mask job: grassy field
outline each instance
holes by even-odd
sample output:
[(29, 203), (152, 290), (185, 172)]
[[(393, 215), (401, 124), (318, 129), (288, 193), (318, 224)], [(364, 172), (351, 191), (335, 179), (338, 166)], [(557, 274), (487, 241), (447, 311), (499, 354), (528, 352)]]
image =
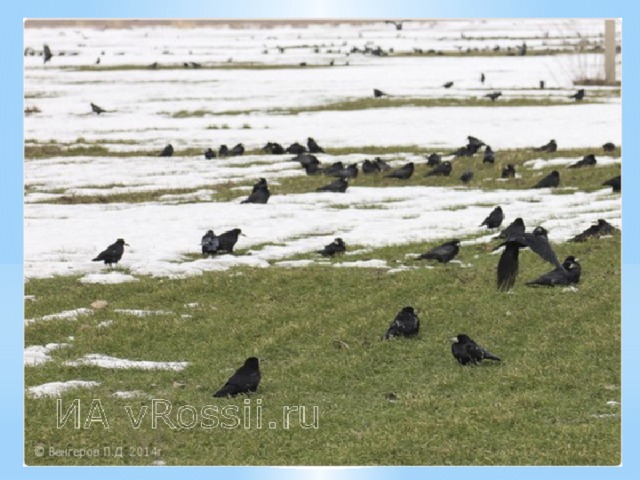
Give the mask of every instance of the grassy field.
[[(81, 399), (83, 423), (93, 399), (100, 400), (109, 429), (94, 421), (89, 428), (74, 429), (71, 421), (57, 429), (55, 399), (26, 399), (26, 464), (103, 464), (148, 465), (157, 460), (167, 464), (380, 465), (617, 465), (620, 461), (620, 407), (606, 402), (620, 402), (620, 236), (581, 243), (555, 245), (559, 258), (573, 253), (583, 264), (582, 282), (576, 290), (532, 288), (523, 284), (550, 268), (532, 253), (522, 253), (519, 279), (511, 294), (499, 293), (494, 286), (497, 258), (482, 245), (463, 247), (458, 258), (469, 267), (452, 264), (392, 273), (383, 270), (319, 266), (300, 268), (237, 269), (178, 280), (139, 277), (139, 282), (115, 285), (80, 284), (75, 276), (27, 281), (24, 292), (36, 298), (25, 303), (27, 319), (107, 301), (107, 306), (75, 320), (40, 321), (25, 327), (26, 344), (71, 343), (51, 354), (54, 360), (40, 367), (26, 367), (25, 386), (76, 379), (101, 382), (98, 388), (73, 390), (62, 395), (63, 414), (74, 399)], [(247, 356), (260, 357), (263, 381), (251, 399), (213, 399), (212, 394)], [(190, 362), (184, 371), (114, 370), (64, 365), (90, 352), (128, 359)], [(449, 338), (463, 331), (503, 359), (502, 363), (470, 368), (460, 367), (450, 354)], [(379, 340), (396, 313), (407, 304), (417, 308), (422, 330), (416, 339)], [(352, 256), (348, 260), (379, 258), (401, 266), (426, 265), (406, 258), (407, 253), (422, 253), (432, 244), (397, 246)], [(251, 411), (249, 427), (222, 428), (235, 423), (217, 414), (221, 424), (212, 429), (202, 410), (208, 406), (236, 406), (239, 421), (246, 422), (245, 407)], [(284, 406), (306, 406), (305, 424), (318, 428), (303, 428), (297, 414), (291, 414), (289, 429), (284, 428)], [(99, 449), (95, 457), (50, 456), (50, 449)], [(159, 411), (172, 407), (168, 422), (151, 423), (153, 400), (163, 399)], [(170, 313), (141, 317), (118, 313), (116, 309), (145, 309)], [(143, 391), (141, 398), (114, 399), (114, 391)], [(127, 407), (136, 419), (144, 406), (149, 411), (136, 429), (126, 411)], [(258, 405), (263, 419), (262, 429), (257, 427)], [(112, 455), (119, 446), (123, 456)]]

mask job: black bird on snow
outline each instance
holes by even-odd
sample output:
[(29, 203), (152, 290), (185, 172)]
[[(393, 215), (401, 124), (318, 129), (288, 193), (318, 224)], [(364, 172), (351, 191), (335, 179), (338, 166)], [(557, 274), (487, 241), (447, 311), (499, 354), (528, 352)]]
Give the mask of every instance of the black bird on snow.
[(553, 139), (546, 144), (537, 148), (534, 148), (534, 151), (548, 152), (551, 153), (557, 151), (557, 145), (556, 141)]
[(212, 256), (216, 254), (218, 250), (219, 246), (219, 242), (218, 237), (214, 234), (213, 230), (208, 230), (201, 240), (202, 253), (204, 257), (208, 255)]
[(283, 154), (285, 153), (285, 149), (278, 143), (268, 142), (262, 149), (262, 151), (272, 154)]
[(348, 187), (348, 183), (347, 178), (341, 177), (336, 180), (324, 186), (318, 188), (317, 191), (334, 192), (345, 193)]
[(569, 240), (571, 242), (582, 242), (592, 238), (598, 238), (605, 235), (612, 235), (617, 229), (610, 224), (604, 219), (598, 219), (597, 223), (591, 226), (581, 233)]
[(230, 377), (222, 388), (213, 394), (213, 397), (233, 397), (237, 395), (256, 391), (261, 379), (261, 375), (259, 367), (259, 359), (255, 357), (251, 357), (246, 359), (243, 365)]
[(440, 155), (436, 153), (431, 153), (427, 159), (427, 165), (430, 166), (435, 166), (440, 164), (442, 159), (441, 155)]
[(346, 246), (344, 242), (341, 238), (336, 238), (333, 242), (327, 245), (321, 250), (315, 252), (324, 256), (333, 256), (337, 254), (343, 254), (346, 250)]
[(53, 56), (52, 51), (51, 53), (50, 47), (46, 44), (44, 44), (43, 49), (44, 62), (42, 63), (48, 63), (46, 62), (50, 61)]
[(327, 175), (332, 176), (336, 173), (341, 171), (345, 168), (344, 164), (340, 161), (338, 161), (325, 168), (324, 168), (323, 172)]
[(502, 223), (505, 217), (502, 208), (498, 205), (484, 220), (479, 226), (484, 226), (486, 225), (488, 229), (498, 228)]
[(612, 178), (602, 183), (603, 186), (611, 186), (613, 192), (621, 192), (621, 175)]
[(291, 161), (295, 161), (299, 162), (304, 168), (304, 166), (314, 164), (319, 166), (320, 162), (315, 155), (310, 154), (306, 153), (301, 153), (291, 159)]
[(344, 178), (353, 179), (357, 178), (358, 172), (358, 166), (354, 163), (332, 173), (330, 175)]
[(503, 252), (499, 260), (497, 270), (497, 285), (499, 290), (504, 291), (511, 289), (515, 283), (519, 267), (519, 263), (518, 258), (520, 249), (528, 247), (544, 260), (552, 264), (558, 268), (563, 268), (559, 261), (548, 240), (547, 236), (548, 232), (542, 227), (539, 226), (534, 229), (533, 233), (526, 233), (509, 236), (506, 241), (497, 246), (494, 251), (503, 246), (505, 247)]
[(234, 247), (238, 240), (239, 235), (243, 235), (241, 229), (236, 228), (229, 231), (225, 232), (217, 237), (219, 245), (217, 251), (225, 251), (232, 254)]
[(551, 271), (544, 274), (537, 279), (526, 283), (526, 285), (531, 286), (541, 285), (542, 286), (562, 286), (579, 283), (581, 271), (581, 267), (577, 260), (572, 256), (568, 256), (563, 262), (562, 266), (558, 267)]
[(535, 185), (531, 188), (553, 188), (558, 187), (560, 179), (559, 172), (555, 170), (543, 178)]
[(385, 175), (385, 178), (394, 178), (401, 179), (405, 180), (410, 178), (414, 171), (414, 162), (410, 162), (392, 172)]
[(502, 92), (496, 91), (498, 92), (493, 92), (485, 95), (485, 97), (490, 98), (494, 103), (502, 94)]
[(507, 164), (507, 166), (503, 168), (501, 175), (501, 178), (505, 179), (508, 178), (515, 178), (516, 173), (515, 168), (512, 164)]
[(216, 153), (210, 148), (208, 148), (204, 153), (205, 159), (211, 159), (216, 158)]
[(373, 91), (374, 96), (375, 98), (379, 98), (383, 96), (389, 96), (388, 94), (378, 89), (374, 88)]
[(269, 191), (266, 179), (262, 178), (253, 186), (252, 192), (247, 199), (241, 202), (243, 204), (247, 203), (262, 204), (266, 204), (270, 196), (270, 191)]
[(494, 238), (499, 239), (506, 239), (511, 236), (518, 235), (525, 233), (526, 228), (523, 219), (520, 217), (518, 217), (502, 231), (499, 235)]
[(444, 161), (425, 174), (425, 176), (449, 176), (452, 170), (451, 161)]
[(106, 110), (93, 103), (90, 103), (91, 107), (93, 112), (99, 115), (99, 114), (107, 112)]
[(104, 264), (108, 264), (110, 266), (113, 264), (117, 265), (122, 256), (124, 252), (124, 246), (130, 246), (122, 239), (117, 239), (117, 241), (109, 246), (96, 257), (91, 261), (104, 261)]
[(229, 152), (231, 156), (241, 156), (244, 154), (245, 150), (244, 145), (240, 143), (236, 145)]
[(158, 156), (161, 157), (170, 157), (173, 155), (174, 151), (174, 150), (171, 144), (166, 145), (163, 150)]
[(454, 85), (454, 83), (453, 81), (449, 81), (442, 85), (446, 89), (448, 89)]
[(476, 343), (466, 334), (459, 334), (452, 339), (452, 353), (455, 359), (462, 365), (466, 365), (470, 364), (475, 366), (481, 363), (485, 359), (500, 361), (500, 358)]
[(572, 98), (578, 101), (582, 100), (585, 96), (585, 89), (580, 89), (574, 94), (569, 96), (569, 98)]
[(296, 155), (304, 153), (307, 151), (306, 147), (305, 147), (297, 142), (296, 142), (292, 144), (284, 151), (287, 153), (295, 154)]
[(612, 152), (614, 151), (616, 147), (614, 146), (616, 145), (611, 142), (604, 143), (602, 147), (605, 152)]
[(457, 239), (455, 239), (444, 243), (438, 246), (419, 256), (418, 259), (427, 259), (436, 260), (440, 263), (447, 263), (453, 259), (458, 253), (460, 248), (460, 241)]
[(389, 326), (387, 331), (383, 337), (383, 339), (389, 339), (402, 336), (409, 337), (415, 336), (419, 333), (420, 321), (413, 307), (407, 306), (402, 309), (396, 316), (394, 320)]
[(483, 85), (485, 81), (485, 74), (483, 73), (481, 73), (480, 80)]
[(385, 21), (386, 24), (391, 24), (395, 26), (396, 30), (400, 31), (403, 27), (403, 23), (407, 21), (405, 20), (401, 21)]
[(307, 143), (307, 147), (309, 151), (309, 152), (314, 153), (325, 153), (325, 152), (316, 142), (313, 138), (309, 137), (308, 136)]
[(302, 165), (305, 170), (305, 173), (310, 176), (311, 175), (318, 175), (323, 173), (323, 170), (320, 164), (320, 162), (310, 162)]
[(465, 184), (469, 183), (473, 178), (474, 174), (472, 170), (466, 170), (461, 174), (460, 179), (464, 184)]
[(584, 155), (583, 159), (569, 166), (568, 168), (580, 168), (588, 166), (595, 166), (597, 162), (596, 158), (594, 154), (589, 154), (585, 156)]
[(230, 156), (230, 151), (227, 145), (226, 144), (222, 144), (219, 149), (218, 154), (219, 157), (226, 157)]
[(495, 161), (495, 155), (493, 151), (489, 145), (488, 144), (485, 148), (483, 159), (483, 163), (489, 163), (493, 164)]
[(481, 147), (486, 145), (483, 141), (473, 136), (467, 136), (468, 144), (466, 145), (476, 148), (476, 151)]

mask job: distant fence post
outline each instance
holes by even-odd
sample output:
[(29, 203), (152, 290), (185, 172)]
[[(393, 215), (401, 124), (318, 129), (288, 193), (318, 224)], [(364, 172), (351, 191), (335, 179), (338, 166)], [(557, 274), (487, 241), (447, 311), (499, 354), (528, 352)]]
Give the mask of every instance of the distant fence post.
[(615, 20), (611, 19), (605, 19), (605, 35), (604, 39), (605, 45), (605, 60), (604, 64), (605, 68), (605, 80), (606, 84), (612, 85), (616, 82), (615, 69), (616, 43)]

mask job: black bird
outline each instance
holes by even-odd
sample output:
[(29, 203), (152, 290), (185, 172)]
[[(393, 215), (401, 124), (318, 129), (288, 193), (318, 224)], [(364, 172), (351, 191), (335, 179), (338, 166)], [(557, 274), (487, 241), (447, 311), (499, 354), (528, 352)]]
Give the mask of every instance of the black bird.
[(585, 156), (584, 155), (583, 159), (569, 166), (568, 168), (579, 168), (589, 166), (595, 166), (597, 162), (596, 158), (594, 154), (589, 154)]
[(337, 254), (343, 254), (346, 250), (346, 246), (344, 242), (341, 238), (336, 238), (333, 242), (327, 245), (321, 250), (315, 252), (324, 256), (333, 256)]
[(230, 396), (232, 397), (237, 395), (256, 391), (261, 379), (261, 375), (259, 367), (259, 360), (255, 357), (247, 358), (242, 366), (230, 377), (222, 388), (212, 395), (215, 397), (225, 397)]
[(108, 264), (110, 266), (113, 264), (117, 264), (121, 258), (124, 252), (124, 246), (130, 246), (122, 239), (117, 239), (117, 241), (109, 246), (96, 257), (91, 261), (104, 261), (104, 264)]
[(553, 139), (546, 144), (540, 147), (536, 148), (533, 149), (536, 151), (547, 152), (551, 153), (557, 151), (557, 146), (556, 141)]
[(483, 163), (489, 163), (493, 164), (495, 161), (495, 155), (490, 146), (488, 144), (485, 148), (483, 159)]
[(493, 92), (485, 95), (485, 97), (490, 98), (494, 103), (498, 97), (499, 98), (502, 94), (502, 92), (496, 91), (498, 92)]
[(553, 188), (558, 187), (560, 178), (558, 171), (555, 170), (543, 178), (535, 185), (531, 188)]
[(446, 89), (448, 89), (454, 85), (454, 83), (453, 81), (449, 81), (442, 85)]
[(153, 62), (155, 63), (150, 64), (148, 68), (153, 69), (157, 69), (158, 65), (158, 62)]
[(380, 172), (380, 166), (375, 162), (368, 159), (363, 160), (362, 168), (362, 172), (365, 174)]
[(51, 53), (50, 47), (46, 44), (44, 44), (43, 49), (44, 62), (43, 63), (50, 61), (53, 56), (52, 51)]
[(403, 23), (407, 21), (405, 20), (403, 21), (385, 21), (386, 24), (393, 24), (398, 31), (402, 30), (403, 27)]
[(468, 142), (467, 146), (470, 146), (476, 149), (474, 152), (481, 147), (486, 145), (483, 141), (473, 136), (468, 136), (467, 138)]
[(390, 325), (387, 331), (383, 337), (383, 339), (389, 339), (400, 336), (411, 337), (416, 335), (419, 333), (420, 321), (413, 307), (407, 306), (402, 309), (396, 316), (394, 320)]
[(480, 225), (481, 226), (486, 225), (488, 229), (498, 228), (502, 223), (505, 217), (503, 211), (500, 206), (497, 206), (484, 220)]
[(383, 96), (388, 96), (388, 94), (378, 89), (374, 88), (373, 90), (374, 96), (375, 98), (379, 98)]
[(572, 98), (576, 100), (577, 101), (579, 101), (583, 99), (585, 95), (585, 91), (584, 89), (580, 89), (574, 94), (569, 96), (569, 98)]
[(218, 237), (214, 234), (213, 230), (208, 230), (201, 240), (202, 253), (204, 257), (208, 255), (212, 256), (216, 254), (218, 250), (219, 246), (219, 242)]
[(319, 166), (320, 162), (315, 155), (310, 154), (306, 153), (302, 153), (300, 154), (290, 160), (295, 161), (299, 162), (304, 168), (304, 166), (314, 164)]
[(309, 151), (309, 152), (314, 153), (325, 153), (325, 152), (316, 142), (313, 138), (309, 137), (308, 136), (307, 143), (307, 147)]
[(341, 161), (338, 161), (325, 168), (324, 168), (323, 172), (327, 175), (332, 176), (337, 172), (344, 170), (345, 166), (344, 165)]
[(604, 144), (603, 145), (602, 147), (605, 152), (612, 152), (616, 149), (615, 144), (611, 143), (612, 142), (608, 142)]
[(480, 80), (483, 85), (485, 81), (485, 74), (483, 73), (481, 73)]
[(348, 187), (348, 183), (347, 178), (341, 177), (336, 180), (324, 186), (318, 188), (317, 191), (336, 192), (345, 193)]
[(236, 228), (229, 231), (225, 232), (217, 237), (219, 245), (217, 251), (225, 251), (232, 254), (234, 247), (238, 240), (239, 235), (243, 235), (241, 229)]
[(107, 111), (97, 105), (93, 103), (90, 103), (92, 110), (94, 113), (98, 114), (98, 115)]
[(166, 145), (163, 150), (158, 156), (161, 157), (170, 157), (173, 155), (174, 151), (174, 150), (171, 144)]
[(509, 225), (497, 236), (494, 238), (499, 239), (506, 239), (511, 236), (518, 235), (525, 233), (525, 225), (523, 219), (520, 217), (518, 217)]
[(417, 258), (422, 259), (427, 259), (436, 260), (440, 263), (447, 263), (450, 261), (458, 254), (460, 246), (460, 242), (458, 239), (454, 239), (436, 247), (423, 254), (422, 254)]
[(613, 192), (621, 192), (621, 175), (612, 178), (602, 183), (603, 186), (611, 186)]
[(473, 171), (469, 170), (466, 170), (461, 174), (460, 179), (461, 181), (466, 184), (472, 180), (474, 175)]
[(230, 151), (226, 144), (222, 144), (219, 149), (218, 154), (219, 157), (226, 157), (230, 156)]
[(247, 199), (241, 202), (242, 203), (266, 204), (270, 196), (270, 191), (269, 191), (266, 179), (262, 178), (253, 186), (252, 192)]
[(452, 154), (456, 157), (460, 157), (471, 156), (477, 151), (479, 147), (469, 146), (470, 145), (466, 145), (462, 147), (461, 147)]
[(477, 344), (466, 334), (459, 334), (452, 339), (452, 353), (454, 357), (461, 365), (465, 365), (469, 364), (476, 365), (480, 364), (482, 360), (487, 359), (497, 361), (501, 359), (484, 348)]
[(427, 160), (427, 165), (430, 166), (435, 166), (440, 164), (442, 159), (440, 155), (436, 153), (431, 153), (433, 154), (430, 154)]
[(551, 271), (544, 274), (537, 279), (526, 283), (526, 285), (533, 286), (537, 285), (548, 286), (554, 286), (559, 285), (561, 286), (580, 283), (579, 282), (581, 271), (581, 266), (573, 256), (568, 256), (563, 262), (562, 266), (558, 267)]
[(425, 174), (425, 176), (449, 176), (452, 170), (451, 161), (444, 161)]
[(405, 180), (410, 178), (414, 171), (414, 162), (410, 162), (392, 172), (385, 175), (385, 178), (396, 178)]
[(204, 153), (205, 159), (211, 159), (216, 158), (216, 153), (210, 148), (208, 148)]
[(278, 143), (276, 143), (268, 142), (261, 150), (271, 154), (283, 154), (285, 153), (285, 149)]
[(391, 167), (383, 160), (379, 157), (375, 157), (375, 159), (374, 159), (376, 164), (379, 168), (381, 172), (391, 170)]
[(571, 242), (582, 242), (587, 240), (591, 238), (598, 238), (604, 235), (612, 235), (617, 229), (610, 224), (604, 219), (598, 219), (597, 223), (591, 226), (581, 233), (569, 240)]
[(323, 173), (323, 169), (321, 167), (320, 162), (310, 162), (302, 165), (305, 170), (306, 175), (318, 175)]
[(559, 261), (548, 240), (547, 236), (548, 232), (543, 228), (539, 226), (534, 229), (533, 233), (526, 233), (509, 236), (506, 241), (497, 246), (494, 251), (503, 246), (506, 247), (499, 260), (497, 270), (497, 285), (499, 290), (505, 291), (512, 288), (518, 273), (519, 265), (518, 258), (520, 249), (528, 247), (543, 259), (548, 262), (559, 268), (563, 268)]
[(245, 149), (242, 143), (239, 143), (232, 148), (229, 153), (232, 156), (240, 156), (244, 155)]
[(507, 166), (503, 168), (501, 175), (501, 178), (505, 179), (508, 178), (515, 178), (516, 173), (515, 168), (512, 164), (507, 164)]
[(358, 172), (358, 166), (354, 163), (340, 170), (338, 170), (330, 174), (331, 176), (335, 176), (344, 178), (353, 179), (357, 178)]
[(292, 144), (284, 151), (287, 153), (289, 153), (297, 155), (303, 153), (307, 152), (306, 147), (305, 147), (297, 142), (296, 142)]

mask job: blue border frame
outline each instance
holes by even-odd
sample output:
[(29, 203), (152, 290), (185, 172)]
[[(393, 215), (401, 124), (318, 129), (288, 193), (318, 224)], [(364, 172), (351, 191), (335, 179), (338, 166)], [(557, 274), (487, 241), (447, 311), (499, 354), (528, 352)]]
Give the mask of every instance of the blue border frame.
[[(534, 1), (494, 0), (396, 0), (392, 2), (379, 0), (308, 0), (304, 3), (292, 0), (235, 0), (231, 2), (214, 2), (203, 0), (183, 0), (169, 3), (156, 0), (112, 0), (108, 2), (26, 0), (3, 5), (3, 14), (0, 18), (0, 49), (4, 94), (0, 96), (2, 117), (4, 174), (0, 178), (0, 203), (2, 232), (0, 236), (0, 294), (5, 315), (0, 322), (0, 361), (8, 367), (4, 373), (4, 383), (9, 385), (0, 398), (0, 424), (2, 433), (0, 459), (6, 478), (18, 479), (85, 478), (89, 474), (96, 479), (118, 476), (161, 479), (176, 477), (175, 468), (181, 468), (179, 475), (184, 478), (207, 478), (231, 475), (239, 479), (276, 477), (281, 478), (400, 478), (408, 480), (427, 476), (448, 479), (472, 476), (494, 479), (537, 478), (542, 475), (566, 479), (640, 479), (640, 471), (637, 452), (639, 431), (638, 359), (634, 339), (640, 338), (637, 295), (640, 290), (640, 250), (636, 248), (640, 223), (634, 209), (638, 202), (638, 194), (633, 187), (639, 185), (640, 148), (639, 97), (640, 21), (638, 0), (538, 0)], [(623, 465), (619, 467), (383, 467), (352, 468), (194, 467), (187, 469), (180, 467), (121, 467), (117, 469), (105, 467), (23, 467), (23, 372), (22, 368), (23, 280), (23, 209), (22, 128), (23, 108), (23, 18), (397, 18), (411, 18), (576, 18), (623, 18), (623, 98), (624, 178), (623, 213), (623, 396)]]

